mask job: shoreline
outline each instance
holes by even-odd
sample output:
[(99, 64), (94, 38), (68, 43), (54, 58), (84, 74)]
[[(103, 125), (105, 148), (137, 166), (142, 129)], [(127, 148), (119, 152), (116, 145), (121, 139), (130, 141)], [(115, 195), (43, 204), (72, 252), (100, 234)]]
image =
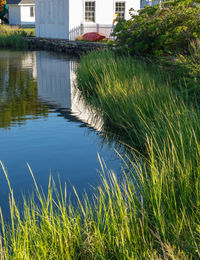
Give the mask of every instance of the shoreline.
[(48, 50), (58, 52), (62, 52), (79, 57), (87, 53), (92, 51), (97, 50), (107, 49), (107, 45), (103, 43), (95, 42), (73, 41), (62, 39), (39, 38), (34, 37), (24, 37), (24, 39), (27, 45), (28, 45), (28, 49), (33, 50)]

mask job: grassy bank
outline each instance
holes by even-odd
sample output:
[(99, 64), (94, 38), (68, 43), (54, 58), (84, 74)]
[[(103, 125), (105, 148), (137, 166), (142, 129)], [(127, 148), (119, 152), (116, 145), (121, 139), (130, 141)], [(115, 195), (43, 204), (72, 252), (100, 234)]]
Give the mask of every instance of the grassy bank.
[(21, 29), (16, 27), (12, 27), (3, 25), (0, 25), (0, 48), (5, 48), (21, 50), (22, 49), (27, 49), (27, 45), (25, 41), (24, 42), (24, 37), (31, 35), (34, 33), (33, 29)]
[[(200, 255), (200, 198), (199, 194), (200, 176), (199, 164), (200, 160), (200, 116), (196, 104), (190, 103), (185, 93), (179, 91), (186, 86), (179, 85), (176, 89), (170, 80), (170, 76), (160, 68), (132, 58), (117, 58), (110, 52), (90, 53), (82, 59), (78, 73), (78, 85), (88, 102), (98, 110), (105, 122), (105, 132), (113, 135), (116, 140), (125, 142), (140, 151), (140, 154), (136, 152), (125, 162), (123, 177), (118, 181), (114, 173), (102, 171), (102, 185), (96, 188), (95, 195), (93, 201), (89, 201), (87, 197), (81, 202), (77, 196), (77, 206), (72, 206), (65, 191), (57, 191), (51, 179), (47, 197), (39, 192), (36, 182), (36, 191), (41, 207), (37, 206), (33, 201), (24, 203), (24, 212), (20, 214), (15, 202), (13, 192), (10, 186), (10, 201), (11, 223), (9, 227), (5, 225), (1, 216), (2, 229), (1, 256), (5, 259), (147, 259), (198, 259)], [(6, 171), (2, 165), (6, 177)]]
[(200, 244), (198, 231), (199, 221), (199, 149), (200, 145), (199, 128), (200, 118), (196, 96), (200, 93), (198, 88), (192, 88), (192, 80), (195, 86), (198, 79), (190, 77), (190, 81), (188, 85), (182, 80), (175, 80), (174, 75), (167, 73), (160, 67), (130, 58), (117, 58), (110, 52), (105, 53), (93, 53), (83, 58), (78, 73), (78, 86), (90, 104), (95, 107), (102, 116), (105, 122), (104, 131), (113, 134), (117, 140), (124, 142), (140, 151), (147, 159), (147, 171), (142, 171), (138, 174), (145, 180), (139, 184), (142, 189), (142, 196), (145, 214), (147, 218), (144, 222), (145, 232), (144, 238), (151, 241), (151, 245), (155, 248), (158, 242), (161, 251), (164, 244), (169, 244), (176, 248), (180, 248), (187, 256), (197, 256)]

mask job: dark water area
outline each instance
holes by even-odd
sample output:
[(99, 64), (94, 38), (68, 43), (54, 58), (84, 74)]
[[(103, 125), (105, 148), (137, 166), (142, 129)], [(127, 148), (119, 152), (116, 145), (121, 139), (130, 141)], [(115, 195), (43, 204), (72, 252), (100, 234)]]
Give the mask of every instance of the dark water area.
[[(62, 184), (67, 183), (68, 194), (73, 194), (71, 186), (75, 186), (80, 197), (84, 190), (91, 194), (93, 190), (92, 186), (96, 187), (100, 180), (98, 170), (101, 169), (98, 159), (97, 153), (104, 158), (108, 168), (117, 171), (120, 167), (120, 161), (114, 151), (114, 145), (106, 143), (100, 132), (102, 123), (100, 119), (97, 120), (94, 112), (89, 109), (81, 98), (74, 85), (76, 77), (77, 60), (64, 55), (47, 52), (24, 52), (0, 51), (0, 159), (6, 167), (14, 194), (18, 202), (22, 203), (22, 194), (28, 195), (34, 191), (34, 184), (27, 166), (29, 162), (39, 187), (41, 187), (46, 192), (50, 173), (58, 185), (58, 175)], [(2, 208), (4, 216), (9, 216), (9, 190), (2, 170), (0, 167), (0, 207)]]

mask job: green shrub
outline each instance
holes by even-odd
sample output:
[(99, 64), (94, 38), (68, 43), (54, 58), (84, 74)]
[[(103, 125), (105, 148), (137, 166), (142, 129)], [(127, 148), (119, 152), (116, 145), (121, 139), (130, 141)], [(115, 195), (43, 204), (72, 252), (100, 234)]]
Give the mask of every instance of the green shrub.
[(186, 71), (189, 77), (194, 79), (196, 82), (199, 78), (200, 79), (200, 39), (192, 42), (191, 43), (189, 47), (189, 54), (191, 54), (187, 56), (179, 55), (176, 59), (176, 64), (181, 66), (184, 70), (186, 75)]
[(200, 38), (200, 8), (197, 4), (199, 0), (195, 1), (191, 0), (178, 0), (171, 2), (165, 2), (164, 8), (160, 9), (158, 5), (154, 7), (146, 7), (139, 12), (139, 15), (132, 14), (131, 19), (127, 21), (123, 20), (119, 21), (115, 29), (113, 34), (116, 38), (115, 45), (122, 53), (145, 55), (152, 55), (156, 56), (169, 55), (176, 53), (181, 53), (188, 54), (189, 45), (191, 41)]

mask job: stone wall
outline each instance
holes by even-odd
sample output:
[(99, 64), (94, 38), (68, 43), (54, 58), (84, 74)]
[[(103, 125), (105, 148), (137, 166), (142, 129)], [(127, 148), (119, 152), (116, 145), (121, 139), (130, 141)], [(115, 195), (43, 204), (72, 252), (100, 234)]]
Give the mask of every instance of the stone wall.
[(106, 49), (107, 45), (103, 43), (86, 42), (82, 41), (73, 41), (57, 39), (38, 38), (34, 37), (26, 37), (25, 40), (27, 42), (29, 49), (34, 50), (50, 50), (60, 52), (64, 52), (69, 54), (72, 55), (80, 56), (88, 52), (95, 50)]

